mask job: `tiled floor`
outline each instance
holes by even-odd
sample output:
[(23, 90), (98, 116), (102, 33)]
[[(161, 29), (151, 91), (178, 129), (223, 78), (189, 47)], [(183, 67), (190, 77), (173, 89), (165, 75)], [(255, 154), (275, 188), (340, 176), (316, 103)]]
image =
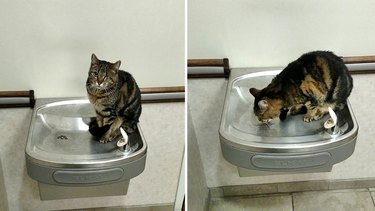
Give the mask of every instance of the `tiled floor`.
[(275, 210), (282, 211), (333, 211), (375, 211), (374, 199), (375, 197), (375, 189), (347, 189), (345, 190), (321, 191), (300, 192), (287, 194), (279, 194), (259, 196), (245, 196), (237, 197), (215, 198), (211, 199), (209, 211), (271, 211)]

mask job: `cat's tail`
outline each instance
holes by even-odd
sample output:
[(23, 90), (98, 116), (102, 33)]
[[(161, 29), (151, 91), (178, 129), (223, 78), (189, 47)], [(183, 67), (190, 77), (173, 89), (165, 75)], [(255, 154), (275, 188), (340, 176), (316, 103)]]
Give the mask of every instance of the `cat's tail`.
[(91, 134), (96, 137), (101, 137), (109, 130), (110, 126), (111, 125), (106, 125), (102, 127), (99, 127), (97, 123), (96, 118), (92, 118), (91, 122), (89, 124), (89, 130), (90, 134)]
[(128, 121), (124, 120), (124, 122), (123, 122), (121, 127), (129, 134), (134, 133), (138, 131), (138, 127), (137, 125), (138, 121)]

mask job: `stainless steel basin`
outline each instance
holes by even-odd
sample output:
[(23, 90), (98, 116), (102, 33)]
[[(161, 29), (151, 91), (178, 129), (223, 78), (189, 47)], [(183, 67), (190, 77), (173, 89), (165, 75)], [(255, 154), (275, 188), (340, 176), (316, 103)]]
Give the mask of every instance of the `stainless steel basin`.
[(298, 170), (332, 165), (345, 159), (351, 155), (354, 149), (358, 131), (358, 126), (349, 102), (344, 109), (336, 113), (338, 117), (338, 134), (333, 135), (323, 127), (323, 123), (329, 118), (329, 114), (325, 116), (320, 120), (307, 123), (303, 121), (303, 114), (299, 115), (289, 115), (283, 122), (278, 119), (273, 119), (270, 125), (262, 124), (258, 121), (253, 112), (254, 97), (249, 92), (249, 88), (254, 87), (259, 89), (266, 87), (281, 70), (274, 70), (270, 71), (254, 72), (234, 77), (230, 77), (223, 109), (219, 132), (222, 150), (224, 157), (233, 164), (243, 168), (270, 171)]
[(29, 176), (41, 183), (45, 184), (63, 186), (87, 186), (109, 184), (119, 182), (128, 181), (139, 174), (144, 170), (147, 150), (147, 146), (140, 127), (138, 124), (138, 132), (129, 136), (130, 150), (126, 151), (117, 147), (115, 140), (106, 144), (102, 144), (88, 132), (89, 124), (91, 120), (95, 118), (95, 112), (92, 106), (87, 99), (37, 99), (30, 127), (26, 148), (26, 157), (27, 169)]

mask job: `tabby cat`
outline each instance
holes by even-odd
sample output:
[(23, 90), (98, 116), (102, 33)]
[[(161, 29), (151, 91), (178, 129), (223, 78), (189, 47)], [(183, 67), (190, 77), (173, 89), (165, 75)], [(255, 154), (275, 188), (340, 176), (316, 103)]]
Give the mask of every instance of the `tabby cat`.
[(353, 81), (349, 72), (342, 59), (330, 52), (324, 51), (314, 51), (303, 55), (299, 58), (292, 62), (275, 77), (268, 86), (261, 90), (252, 87), (249, 91), (255, 97), (254, 106), (254, 112), (260, 122), (266, 123), (279, 116), (280, 120), (286, 119), (289, 109), (291, 114), (305, 113), (303, 120), (308, 122), (322, 118), (328, 111), (329, 106), (335, 110), (342, 109), (345, 105), (347, 99), (351, 92), (353, 85)]
[(128, 134), (137, 131), (137, 124), (142, 111), (141, 102), (141, 95), (140, 90), (135, 80), (130, 73), (118, 69), (120, 68), (121, 61), (119, 61), (112, 63), (98, 59), (95, 54), (92, 54), (91, 59), (91, 65), (88, 74), (86, 85), (89, 101), (94, 106), (96, 113), (96, 119), (90, 124), (89, 131), (95, 136), (100, 137), (100, 143), (106, 143), (113, 140), (120, 135), (120, 127), (123, 127)]

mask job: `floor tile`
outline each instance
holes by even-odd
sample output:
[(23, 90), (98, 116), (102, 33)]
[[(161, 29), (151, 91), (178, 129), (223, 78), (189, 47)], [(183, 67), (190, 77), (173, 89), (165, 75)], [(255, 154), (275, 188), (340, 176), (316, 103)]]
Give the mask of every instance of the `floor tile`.
[(305, 181), (303, 182), (296, 182), (282, 183), (278, 184), (278, 192), (296, 192), (305, 191), (324, 190), (328, 190), (328, 185), (327, 181)]
[(374, 178), (370, 178), (368, 179), (349, 180), (338, 180), (330, 181), (329, 184), (329, 188), (330, 190), (343, 189), (358, 189), (362, 188), (375, 187), (375, 180)]
[(317, 211), (315, 210), (324, 211), (330, 211), (334, 210), (341, 211), (354, 211), (352, 210), (361, 211), (375, 211), (375, 209), (373, 201), (369, 191), (366, 189), (357, 189), (353, 190), (348, 190), (326, 191), (317, 191), (297, 193), (293, 193), (293, 199), (294, 211)]
[(291, 195), (274, 195), (276, 196), (258, 197), (254, 198), (250, 197), (234, 197), (220, 198), (212, 199), (210, 203), (210, 211), (268, 211), (293, 211), (292, 204), (292, 200)]
[(96, 211), (171, 211), (173, 210), (173, 206), (171, 205), (167, 205), (163, 206), (158, 206), (142, 207), (138, 207), (120, 208), (98, 208), (94, 210)]
[(237, 196), (261, 194), (272, 193), (277, 193), (278, 189), (278, 188), (277, 184), (259, 184), (255, 185), (249, 185), (233, 186), (229, 186), (223, 187), (223, 192), (224, 196)]

